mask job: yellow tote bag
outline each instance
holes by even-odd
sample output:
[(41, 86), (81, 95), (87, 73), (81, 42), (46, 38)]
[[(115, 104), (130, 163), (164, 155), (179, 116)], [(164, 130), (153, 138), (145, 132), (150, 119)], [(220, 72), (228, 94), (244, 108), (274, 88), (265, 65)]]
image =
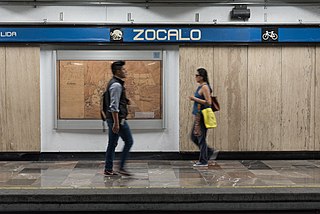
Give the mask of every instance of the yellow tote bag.
[(204, 118), (204, 122), (207, 129), (213, 128), (217, 127), (217, 123), (215, 115), (212, 109), (213, 108), (205, 108), (207, 109), (203, 109), (202, 112)]

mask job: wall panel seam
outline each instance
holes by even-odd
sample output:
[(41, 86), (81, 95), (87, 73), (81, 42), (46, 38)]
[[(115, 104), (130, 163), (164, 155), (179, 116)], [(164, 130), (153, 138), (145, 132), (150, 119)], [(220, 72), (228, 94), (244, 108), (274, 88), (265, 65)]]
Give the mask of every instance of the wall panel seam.
[[(5, 47), (4, 58), (5, 63), (4, 68), (4, 73), (5, 79), (4, 77), (5, 85), (5, 89), (4, 93), (5, 99), (4, 97), (5, 103), (5, 123), (6, 121), (5, 129), (9, 128), (8, 127), (8, 110), (7, 105), (8, 107), (8, 102), (7, 87), (8, 89), (7, 80), (7, 48), (9, 47)], [(9, 136), (7, 130), (5, 132), (5, 138), (4, 149), (6, 151), (8, 151), (8, 143), (9, 139), (8, 138)]]
[(280, 112), (280, 148), (280, 152), (283, 148), (282, 149), (283, 143), (283, 46), (280, 46), (280, 79), (280, 101), (281, 105)]
[[(246, 97), (246, 110), (247, 108), (246, 115), (246, 135), (245, 133), (246, 137), (246, 141), (245, 139), (246, 143), (245, 142), (246, 147), (245, 149), (246, 151), (250, 150), (248, 148), (248, 143), (249, 139), (248, 130), (249, 124), (248, 126), (249, 120), (249, 112), (248, 114), (249, 106), (249, 59), (250, 61), (249, 56), (249, 48), (251, 47), (247, 46), (247, 67), (246, 71), (247, 69), (246, 82), (246, 92), (247, 96)], [(245, 148), (242, 148), (242, 152), (244, 149)]]
[[(215, 59), (214, 61), (215, 55), (215, 47), (214, 45), (210, 48), (212, 48), (212, 61), (213, 59), (212, 68), (212, 73), (213, 71), (212, 79), (213, 77), (212, 81), (212, 85), (213, 95), (219, 96), (216, 94), (218, 93), (214, 91), (216, 87), (215, 86), (214, 84), (215, 80), (214, 82), (215, 78)], [(216, 131), (214, 129), (213, 132), (214, 130), (213, 137), (213, 145), (212, 145), (214, 148), (217, 147), (216, 144), (217, 140), (215, 139), (217, 139), (216, 135)], [(218, 120), (217, 122), (219, 122)], [(220, 120), (220, 117), (219, 118)]]
[(314, 145), (313, 150), (316, 151), (316, 97), (317, 87), (316, 82), (317, 66), (317, 45), (315, 45), (314, 58), (314, 74), (313, 86), (314, 84), (313, 91), (314, 89), (313, 97), (314, 101), (313, 106), (314, 106), (313, 111), (313, 115), (314, 119), (313, 123), (313, 141)]

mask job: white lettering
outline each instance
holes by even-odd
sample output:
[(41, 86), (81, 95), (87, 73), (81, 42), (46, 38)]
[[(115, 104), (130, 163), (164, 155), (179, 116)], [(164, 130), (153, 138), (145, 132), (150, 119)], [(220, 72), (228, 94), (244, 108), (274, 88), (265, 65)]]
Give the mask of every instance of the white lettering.
[[(166, 40), (167, 38), (166, 34), (167, 34), (166, 30), (162, 29), (158, 29), (160, 30), (157, 30), (157, 40)], [(160, 37), (160, 33), (161, 33), (165, 36), (164, 37)]]
[(191, 39), (187, 37), (188, 38), (183, 38), (183, 34), (182, 29), (179, 29), (179, 40), (184, 41), (188, 41)]
[[(201, 38), (201, 31), (198, 29), (194, 29), (190, 31), (190, 36), (191, 40), (200, 40)], [(196, 36), (198, 37), (194, 37), (194, 34), (198, 35)]]
[[(155, 40), (156, 38), (156, 34), (155, 30), (151, 29), (149, 29), (145, 31), (145, 39), (149, 41), (151, 40)], [(151, 37), (147, 36), (151, 34)]]
[(17, 35), (17, 33), (15, 32), (0, 32), (0, 37), (16, 37)]
[(167, 29), (169, 30), (163, 29), (156, 29), (158, 30), (152, 29), (133, 29), (133, 32), (137, 34), (133, 38), (134, 41), (165, 41), (163, 40), (172, 41), (190, 41), (190, 40), (194, 41), (201, 40), (201, 30), (199, 29), (193, 29), (189, 32), (185, 31), (182, 30), (184, 29)]
[(168, 40), (171, 40), (171, 37), (175, 37), (175, 40), (178, 40), (179, 36), (178, 34), (179, 34), (177, 29), (169, 29), (167, 34), (168, 36)]
[(143, 41), (144, 39), (145, 38), (140, 38), (140, 36), (144, 33), (144, 29), (134, 29), (133, 32), (138, 32), (133, 39), (134, 40)]

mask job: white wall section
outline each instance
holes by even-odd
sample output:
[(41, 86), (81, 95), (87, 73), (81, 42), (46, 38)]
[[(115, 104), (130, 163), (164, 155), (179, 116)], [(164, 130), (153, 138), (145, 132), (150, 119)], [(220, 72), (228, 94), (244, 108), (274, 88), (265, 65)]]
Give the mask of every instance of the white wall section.
[[(98, 152), (105, 151), (107, 143), (107, 132), (103, 133), (102, 130), (94, 131), (87, 130), (73, 131), (58, 131), (54, 129), (54, 123), (55, 113), (54, 104), (55, 86), (54, 65), (53, 50), (41, 50), (40, 78), (41, 86), (41, 152)], [(178, 48), (169, 48), (171, 49), (166, 51), (167, 59), (166, 63), (164, 65), (164, 72), (166, 72), (166, 81), (165, 86), (167, 90), (167, 97), (164, 97), (164, 102), (166, 106), (167, 112), (166, 124), (167, 128), (163, 130), (152, 131), (152, 130), (145, 131), (141, 130), (132, 130), (134, 140), (134, 144), (132, 148), (133, 152), (147, 151), (150, 152), (154, 151), (169, 152), (179, 151), (179, 126), (178, 122), (179, 90), (179, 70), (178, 63), (179, 59)], [(118, 151), (122, 149), (123, 140), (119, 140)]]
[[(251, 12), (251, 17), (247, 21), (230, 19), (230, 13), (233, 7), (231, 4), (230, 6), (212, 6), (184, 7), (180, 6), (170, 7), (147, 7), (119, 6), (40, 6), (36, 7), (28, 6), (0, 6), (1, 19), (0, 23), (38, 23), (55, 24), (78, 23), (103, 24), (184, 24), (211, 24), (215, 23), (220, 24), (293, 24), (311, 24), (320, 23), (320, 6), (262, 6), (248, 6)], [(199, 13), (199, 20), (197, 23), (196, 14)], [(61, 13), (63, 13), (63, 19), (61, 19)]]

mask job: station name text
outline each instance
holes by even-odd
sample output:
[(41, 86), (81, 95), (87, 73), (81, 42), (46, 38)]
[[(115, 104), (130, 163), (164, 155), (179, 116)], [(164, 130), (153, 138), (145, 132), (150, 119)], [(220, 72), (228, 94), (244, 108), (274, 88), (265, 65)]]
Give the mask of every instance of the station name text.
[(183, 31), (183, 29), (134, 29), (133, 32), (136, 33), (133, 38), (134, 41), (196, 41), (201, 40), (201, 30), (197, 29), (193, 29), (189, 31)]

